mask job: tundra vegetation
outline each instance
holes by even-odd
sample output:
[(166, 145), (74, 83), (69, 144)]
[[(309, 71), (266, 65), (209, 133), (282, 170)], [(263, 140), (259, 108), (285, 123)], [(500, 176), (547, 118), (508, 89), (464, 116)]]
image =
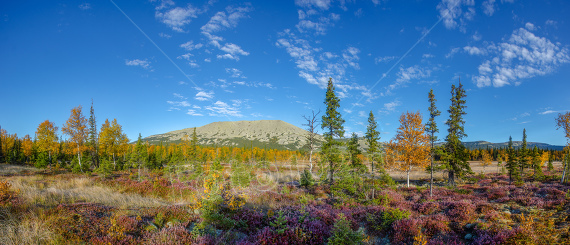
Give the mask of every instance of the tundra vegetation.
[[(526, 129), (521, 147), (514, 147), (510, 136), (508, 147), (470, 149), (461, 144), (465, 131), (466, 99), (462, 85), (452, 86), (447, 135), (443, 144), (435, 144), (435, 117), (439, 115), (432, 91), (428, 96), (430, 120), (425, 124), (419, 111), (401, 115), (397, 136), (385, 143), (380, 142), (377, 120), (370, 111), (365, 139), (366, 150), (359, 143), (357, 134), (344, 140), (343, 118), (338, 110), (341, 101), (335, 94), (332, 78), (328, 84), (322, 121), (317, 120), (317, 112), (305, 117), (309, 131), (306, 150), (280, 150), (245, 146), (206, 146), (198, 144), (200, 136), (194, 131), (180, 142), (149, 144), (140, 137), (130, 144), (117, 119), (106, 119), (98, 131), (92, 103), (89, 120), (83, 116), (81, 106), (75, 107), (66, 123), (59, 128), (49, 119), (39, 125), (34, 137), (11, 134), (0, 128), (0, 244), (479, 244), (567, 244), (570, 239), (570, 187), (568, 183), (569, 147), (561, 151), (526, 147)], [(570, 143), (569, 131), (570, 113), (557, 115), (554, 125), (563, 130)], [(323, 131), (324, 143), (313, 137), (319, 124)], [(396, 178), (402, 171), (407, 177), (404, 181)]]

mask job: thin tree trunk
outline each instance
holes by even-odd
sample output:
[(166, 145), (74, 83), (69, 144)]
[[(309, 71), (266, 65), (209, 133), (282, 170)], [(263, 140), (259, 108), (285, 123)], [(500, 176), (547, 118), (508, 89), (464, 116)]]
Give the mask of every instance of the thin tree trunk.
[(430, 197), (432, 197), (433, 193), (433, 161), (434, 155), (433, 151), (434, 143), (434, 134), (432, 131), (431, 144), (431, 149), (430, 156), (431, 154), (430, 165)]
[(561, 180), (561, 183), (564, 183), (565, 179), (566, 172), (568, 161), (568, 157), (567, 157), (562, 161), (564, 162), (563, 167), (563, 172)]
[(116, 170), (116, 163), (115, 159), (115, 155), (113, 152), (113, 158), (114, 170)]
[(407, 187), (410, 187), (409, 175), (410, 175), (411, 168), (410, 164), (407, 171)]
[(448, 175), (448, 184), (455, 185), (455, 177), (454, 172), (453, 170), (449, 170)]
[(313, 167), (312, 158), (313, 150), (311, 146), (311, 148), (309, 157), (310, 171), (308, 172), (312, 173)]

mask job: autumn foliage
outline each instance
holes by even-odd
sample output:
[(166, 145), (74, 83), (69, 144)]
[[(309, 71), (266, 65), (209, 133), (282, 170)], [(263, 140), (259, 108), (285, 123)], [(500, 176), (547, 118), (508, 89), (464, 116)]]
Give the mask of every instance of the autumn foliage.
[(400, 126), (397, 131), (397, 136), (389, 142), (386, 151), (387, 159), (389, 165), (402, 171), (407, 172), (408, 184), (409, 187), (409, 174), (413, 167), (423, 168), (429, 164), (430, 154), (430, 144), (429, 137), (425, 132), (425, 126), (422, 122), (422, 118), (419, 112), (414, 113), (406, 112), (400, 116)]

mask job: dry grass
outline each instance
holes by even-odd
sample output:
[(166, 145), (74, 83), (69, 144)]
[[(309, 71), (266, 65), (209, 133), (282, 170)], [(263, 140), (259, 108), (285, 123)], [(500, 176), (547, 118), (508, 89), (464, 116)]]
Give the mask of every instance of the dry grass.
[(155, 198), (145, 197), (137, 194), (121, 193), (108, 187), (102, 186), (85, 177), (71, 177), (69, 179), (35, 175), (36, 176), (14, 177), (6, 179), (12, 184), (12, 188), (19, 190), (21, 196), (27, 203), (34, 204), (53, 206), (63, 203), (72, 203), (81, 202), (98, 203), (119, 208), (155, 207), (169, 204), (164, 200)]
[(7, 176), (19, 174), (29, 174), (38, 172), (42, 171), (42, 170), (35, 168), (31, 166), (22, 165), (2, 164), (0, 164), (0, 176)]
[(28, 214), (24, 215), (23, 219), (19, 219), (12, 214), (0, 210), (0, 244), (12, 245), (29, 244), (54, 244), (53, 236), (54, 236), (53, 232), (48, 229), (48, 226), (45, 221), (32, 214)]

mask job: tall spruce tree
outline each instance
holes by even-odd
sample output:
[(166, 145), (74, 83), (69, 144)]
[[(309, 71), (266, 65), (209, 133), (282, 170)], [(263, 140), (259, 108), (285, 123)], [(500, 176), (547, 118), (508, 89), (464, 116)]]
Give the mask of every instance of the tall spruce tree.
[(518, 178), (517, 157), (516, 152), (513, 147), (512, 137), (510, 135), (509, 140), (507, 152), (507, 160), (506, 165), (509, 175), (509, 184), (511, 184), (513, 179), (518, 179)]
[(362, 160), (357, 156), (362, 154), (362, 152), (359, 148), (358, 140), (358, 136), (357, 134), (353, 132), (350, 139), (347, 144), (347, 148), (351, 165), (353, 169), (362, 169)]
[(527, 148), (527, 138), (526, 129), (523, 129), (523, 135), (521, 149), (520, 147), (518, 155), (519, 157), (519, 163), (521, 180), (523, 180), (522, 178), (524, 175), (524, 168), (528, 168), (528, 161), (529, 151)]
[(341, 142), (335, 139), (335, 137), (341, 138), (344, 137), (344, 129), (343, 125), (345, 120), (341, 118), (341, 114), (337, 111), (340, 106), (339, 99), (335, 93), (335, 89), (333, 83), (332, 78), (329, 78), (324, 104), (326, 105), (326, 110), (325, 115), (322, 116), (321, 124), (321, 128), (325, 130), (323, 134), (325, 139), (322, 147), (323, 161), (329, 163), (329, 182), (332, 186), (334, 179), (334, 173), (341, 161), (340, 151), (339, 147), (343, 144)]
[(89, 131), (88, 142), (90, 150), (91, 155), (92, 163), (93, 166), (98, 167), (98, 161), (99, 163), (98, 154), (98, 135), (97, 131), (96, 118), (94, 113), (93, 100), (92, 101), (90, 111), (90, 116), (88, 120), (89, 127)]
[(365, 136), (366, 142), (368, 146), (367, 152), (368, 158), (370, 162), (372, 175), (374, 175), (374, 162), (379, 159), (377, 159), (377, 155), (380, 151), (379, 146), (380, 134), (377, 130), (377, 123), (375, 119), (374, 115), (372, 111), (370, 111), (368, 119), (368, 123), (367, 130)]
[(466, 115), (465, 108), (466, 101), (464, 99), (466, 96), (465, 91), (460, 81), (458, 86), (452, 85), (451, 94), (451, 105), (448, 111), (449, 115), (449, 119), (445, 122), (448, 127), (448, 133), (445, 146), (446, 155), (444, 165), (448, 172), (448, 183), (455, 186), (455, 178), (457, 174), (460, 177), (467, 173), (472, 173), (470, 166), (467, 161), (469, 156), (464, 145), (462, 144), (461, 139), (467, 136), (464, 130), (464, 126), (465, 122), (462, 116)]
[(430, 155), (431, 156), (430, 163), (430, 196), (432, 196), (433, 190), (432, 192), (433, 186), (433, 174), (434, 144), (437, 140), (437, 136), (434, 134), (439, 132), (439, 130), (436, 123), (435, 118), (441, 114), (441, 113), (437, 108), (435, 104), (436, 100), (433, 93), (433, 89), (430, 89), (428, 96), (428, 101), (430, 102), (430, 106), (428, 110), (430, 114), (430, 117), (425, 127), (426, 132), (430, 135), (431, 150)]

